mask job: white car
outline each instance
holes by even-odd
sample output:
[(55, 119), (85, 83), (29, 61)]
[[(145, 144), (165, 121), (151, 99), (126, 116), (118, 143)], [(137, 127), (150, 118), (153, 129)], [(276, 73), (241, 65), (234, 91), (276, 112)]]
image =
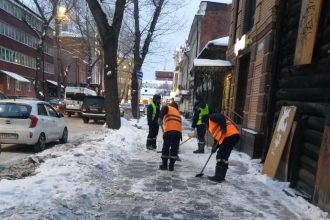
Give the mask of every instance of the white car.
[(33, 145), (36, 152), (44, 150), (47, 143), (59, 140), (62, 143), (66, 143), (68, 139), (68, 130), (63, 118), (63, 114), (58, 112), (48, 103), (43, 101), (35, 100), (11, 99), (0, 100), (0, 150), (1, 148), (1, 144), (20, 144)]

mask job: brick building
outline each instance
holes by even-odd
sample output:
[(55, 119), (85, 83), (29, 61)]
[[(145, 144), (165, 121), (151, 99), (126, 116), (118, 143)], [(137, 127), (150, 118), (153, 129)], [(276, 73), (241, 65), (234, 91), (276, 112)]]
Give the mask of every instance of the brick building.
[[(194, 100), (195, 86), (195, 79), (194, 61), (199, 55), (209, 41), (228, 36), (230, 21), (230, 13), (231, 5), (209, 1), (202, 1), (192, 23), (188, 38), (185, 47), (181, 48), (181, 51), (177, 51), (177, 54), (180, 54), (181, 58), (180, 59), (176, 58), (177, 62), (176, 64), (175, 79), (178, 81), (174, 83), (179, 91), (177, 98), (181, 99), (179, 107), (181, 112), (182, 112), (188, 117), (190, 117), (192, 113), (192, 104)], [(221, 100), (219, 100), (220, 104)]]
[[(36, 64), (35, 58), (36, 56), (36, 47), (38, 39), (35, 35), (22, 20), (24, 15), (32, 23), (33, 23), (36, 28), (41, 25), (41, 21), (37, 15), (19, 1), (13, 0), (1, 0), (0, 3), (0, 90), (7, 94), (9, 96), (30, 96), (35, 97), (35, 92), (33, 86), (33, 81), (35, 80)], [(53, 47), (53, 42), (51, 38), (47, 38), (45, 46), (44, 65), (44, 74), (43, 79), (39, 79), (43, 82), (47, 80), (56, 80), (54, 68)], [(47, 83), (42, 83), (44, 91), (47, 92)]]
[(270, 0), (261, 1), (251, 0), (244, 1), (234, 0), (232, 4), (232, 16), (230, 30), (230, 38), (227, 53), (227, 57), (235, 66), (234, 73), (231, 84), (231, 97), (229, 114), (233, 117), (234, 121), (242, 127), (242, 139), (241, 146), (243, 151), (249, 153), (251, 157), (260, 157), (263, 149), (263, 143), (262, 143), (264, 132), (266, 128), (266, 110), (269, 86), (266, 82), (270, 77), (270, 63), (273, 48), (271, 44), (273, 42), (276, 17), (276, 1)]
[(330, 190), (329, 186), (330, 176), (328, 171), (330, 163), (329, 156), (330, 147), (329, 142), (330, 68), (329, 50), (330, 46), (330, 1), (288, 0), (248, 0), (244, 1), (233, 0), (229, 47), (226, 56), (235, 64), (232, 79), (230, 106), (230, 114), (234, 120), (242, 126), (241, 150), (247, 153), (252, 157), (261, 157), (265, 159), (271, 142), (274, 129), (282, 106), (295, 106), (297, 109), (290, 135), (290, 139), (285, 146), (276, 174), (275, 178), (290, 182), (290, 186), (296, 189), (302, 196), (316, 204), (326, 211), (330, 211)]
[(82, 37), (74, 35), (72, 34), (61, 34), (60, 38), (62, 51), (62, 58), (63, 66), (66, 71), (66, 80), (65, 84), (68, 85), (77, 86), (87, 84), (87, 67), (88, 63), (85, 61), (86, 57), (86, 51), (85, 44)]

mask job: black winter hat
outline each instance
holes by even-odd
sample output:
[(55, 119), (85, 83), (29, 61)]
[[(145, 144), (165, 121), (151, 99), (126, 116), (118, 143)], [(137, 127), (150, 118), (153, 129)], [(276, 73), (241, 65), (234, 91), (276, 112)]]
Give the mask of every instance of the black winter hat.
[(157, 94), (156, 93), (153, 97), (153, 101), (161, 100), (161, 96)]

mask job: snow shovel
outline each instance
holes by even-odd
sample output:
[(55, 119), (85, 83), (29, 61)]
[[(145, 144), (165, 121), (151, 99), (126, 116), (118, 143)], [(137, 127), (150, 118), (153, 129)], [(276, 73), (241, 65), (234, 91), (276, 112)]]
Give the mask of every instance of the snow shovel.
[[(209, 155), (208, 159), (205, 164), (200, 173), (195, 176), (196, 177), (203, 177), (204, 173), (203, 175), (203, 172), (210, 159), (213, 154), (211, 151), (210, 157)], [(214, 146), (215, 148), (215, 145), (219, 143), (215, 142), (212, 147), (212, 150)]]

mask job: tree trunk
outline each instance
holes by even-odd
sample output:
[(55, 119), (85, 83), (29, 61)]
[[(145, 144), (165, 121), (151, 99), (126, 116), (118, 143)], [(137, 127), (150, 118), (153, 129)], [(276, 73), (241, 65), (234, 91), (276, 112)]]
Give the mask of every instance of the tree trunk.
[[(134, 66), (132, 75), (131, 90), (131, 98), (132, 114), (134, 118), (136, 118), (138, 117), (139, 105), (139, 96), (138, 98), (139, 91), (139, 87), (138, 83), (137, 72), (141, 70), (142, 63), (141, 65), (140, 62), (135, 59), (134, 60)], [(134, 58), (136, 58), (135, 56)]]
[(104, 64), (104, 74), (105, 96), (105, 104), (107, 113), (106, 116), (106, 121), (108, 128), (119, 129), (121, 125), (119, 107), (118, 93), (117, 74), (117, 64), (116, 53), (113, 53), (113, 45), (110, 43), (105, 45), (103, 48), (104, 52), (105, 63)]

